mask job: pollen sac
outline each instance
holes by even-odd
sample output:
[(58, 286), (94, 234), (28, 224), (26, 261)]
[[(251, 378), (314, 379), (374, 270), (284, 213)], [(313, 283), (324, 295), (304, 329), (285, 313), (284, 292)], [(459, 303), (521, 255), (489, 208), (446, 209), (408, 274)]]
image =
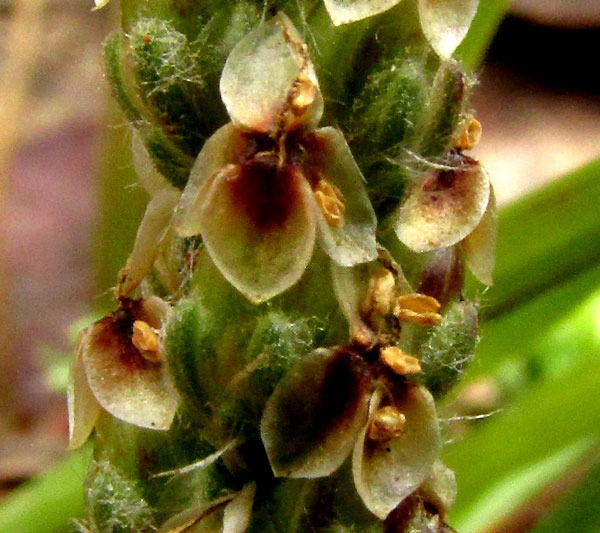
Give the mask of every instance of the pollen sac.
[(459, 150), (470, 150), (476, 146), (481, 138), (482, 130), (481, 124), (474, 116), (470, 115), (464, 124), (460, 128), (455, 143), (455, 147)]
[(325, 180), (320, 180), (314, 192), (314, 195), (318, 205), (327, 222), (330, 226), (338, 228), (342, 227), (345, 223), (344, 219), (345, 207), (343, 200), (341, 198), (341, 193)]
[(381, 361), (393, 370), (397, 375), (407, 375), (421, 373), (421, 368), (420, 363), (418, 359), (407, 354), (398, 348), (393, 346), (388, 346), (380, 350), (380, 357)]
[(245, 130), (264, 133), (289, 132), (303, 128), (311, 130), (317, 126), (323, 111), (323, 101), (314, 69), (302, 38), (286, 15), (280, 13), (275, 17), (262, 24), (246, 36), (231, 52), (224, 67), (220, 84), (221, 95), (230, 116), (235, 124)]
[(440, 303), (435, 298), (418, 293), (401, 295), (397, 297), (394, 305), (393, 314), (402, 322), (426, 326), (432, 326), (437, 325), (442, 321), (442, 317), (438, 313), (440, 307)]
[(143, 357), (153, 362), (160, 362), (161, 358), (159, 353), (159, 341), (157, 331), (142, 320), (136, 320), (133, 324), (133, 331), (132, 342), (135, 347), (139, 350)]
[(482, 219), (489, 201), (490, 191), (490, 183), (487, 174), (477, 161), (460, 154), (449, 169), (432, 169), (413, 185), (400, 209), (395, 229), (400, 240), (410, 249), (420, 253), (434, 250), (456, 244), (472, 232)]

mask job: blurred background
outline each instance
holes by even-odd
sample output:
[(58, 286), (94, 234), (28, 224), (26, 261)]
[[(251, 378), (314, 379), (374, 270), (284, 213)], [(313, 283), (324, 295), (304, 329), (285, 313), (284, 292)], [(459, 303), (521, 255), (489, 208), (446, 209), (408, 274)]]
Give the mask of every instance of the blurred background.
[[(125, 258), (146, 200), (135, 181), (128, 155), (125, 121), (114, 108), (103, 76), (101, 42), (117, 24), (116, 3), (92, 13), (92, 0), (0, 0), (0, 369), (0, 502), (22, 484), (64, 459), (68, 428), (64, 393), (70, 348), (79, 325), (103, 310), (110, 300), (109, 290)], [(558, 403), (564, 392), (574, 405), (593, 388), (576, 389), (561, 381), (574, 361), (597, 359), (600, 352), (600, 283), (597, 246), (563, 269), (494, 306), (494, 290), (483, 296), (484, 316), (491, 323), (488, 341), (484, 330), (480, 361), (474, 363), (460, 392), (445, 408), (449, 438), (447, 462), (458, 471), (459, 496), (453, 522), (459, 531), (527, 531), (540, 526), (583, 487), (600, 493), (600, 475), (590, 477), (597, 465), (598, 440), (585, 424), (560, 443), (540, 432), (537, 444), (527, 429), (536, 432), (526, 412), (545, 405), (544, 391)], [(505, 206), (545, 183), (565, 175), (600, 156), (600, 94), (595, 65), (600, 33), (600, 2), (585, 0), (514, 0), (489, 49), (473, 100), (484, 134), (474, 154), (488, 167), (500, 204)], [(507, 210), (506, 223), (514, 233), (498, 250), (504, 252), (524, 234), (524, 247), (533, 239), (523, 223), (532, 204), (541, 209), (570, 192), (560, 186), (547, 196), (530, 197)], [(472, 455), (488, 448), (491, 455), (512, 446), (517, 454), (499, 459), (489, 471), (478, 471)], [(591, 425), (600, 403), (600, 391), (579, 414)], [(579, 229), (586, 244), (598, 215), (583, 215)], [(509, 409), (519, 409), (522, 433), (516, 435), (505, 418)], [(600, 526), (569, 521), (562, 531), (600, 531)], [(499, 290), (521, 285), (508, 265)], [(599, 188), (591, 189), (582, 204), (592, 210), (600, 203)], [(562, 219), (549, 217), (543, 233), (547, 236)], [(570, 418), (548, 411), (549, 426)], [(530, 267), (553, 270), (552, 264), (541, 262)], [(562, 299), (544, 301), (558, 290)], [(564, 250), (575, 247), (572, 235)], [(540, 334), (532, 340), (532, 328)], [(589, 502), (580, 511), (587, 514)]]

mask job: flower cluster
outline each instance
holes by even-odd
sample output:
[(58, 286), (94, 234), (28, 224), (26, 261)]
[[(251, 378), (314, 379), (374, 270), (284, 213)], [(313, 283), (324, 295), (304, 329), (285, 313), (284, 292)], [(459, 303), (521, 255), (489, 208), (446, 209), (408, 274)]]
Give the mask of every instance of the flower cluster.
[[(444, 302), (413, 290), (389, 254), (376, 243), (377, 219), (366, 191), (365, 180), (342, 133), (334, 127), (319, 127), (325, 105), (306, 44), (290, 20), (281, 13), (252, 30), (232, 49), (221, 74), (220, 93), (231, 120), (206, 141), (194, 164), (183, 193), (173, 187), (156, 171), (139, 135), (134, 136), (134, 161), (140, 180), (152, 197), (137, 235), (135, 245), (117, 287), (118, 310), (84, 330), (78, 342), (69, 383), (70, 447), (78, 447), (88, 438), (102, 409), (119, 419), (142, 428), (168, 430), (181, 404), (163, 351), (164, 326), (173, 308), (145, 287), (139, 300), (130, 297), (157, 264), (162, 245), (199, 235), (208, 256), (225, 279), (255, 305), (268, 301), (299, 282), (311, 261), (317, 243), (331, 260), (333, 289), (351, 329), (348, 343), (314, 350), (300, 359), (267, 395), (259, 433), (275, 477), (316, 478), (333, 474), (350, 456), (355, 487), (366, 507), (382, 521), (414, 490), (435, 492), (441, 508), (449, 506), (455, 490), (451, 476), (436, 462), (441, 440), (434, 399), (419, 377), (422, 361), (401, 350), (403, 323), (428, 328), (441, 325)], [(473, 273), (484, 283), (491, 284), (496, 220), (494, 195), (488, 178), (479, 163), (463, 154), (475, 141), (478, 123), (468, 120), (444, 164), (431, 163), (411, 184), (395, 212), (392, 225), (400, 241), (415, 253), (460, 250)], [(418, 0), (423, 31), (440, 56), (448, 58), (464, 36), (478, 2)], [(248, 482), (242, 490), (213, 501), (206, 508), (168, 520), (159, 531), (179, 530), (208, 516), (220, 523), (238, 524), (223, 529), (242, 532), (248, 526), (256, 485)], [(334, 24), (343, 24), (381, 13), (395, 6), (399, 0), (323, 0)], [(213, 457), (214, 461), (233, 447), (233, 440)], [(172, 294), (178, 288), (175, 281), (165, 292)], [(109, 0), (95, 0), (99, 8)]]

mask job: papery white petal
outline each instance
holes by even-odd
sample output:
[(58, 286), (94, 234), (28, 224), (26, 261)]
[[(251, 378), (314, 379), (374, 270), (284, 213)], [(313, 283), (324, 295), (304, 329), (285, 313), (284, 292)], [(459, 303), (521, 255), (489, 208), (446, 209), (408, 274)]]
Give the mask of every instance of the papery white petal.
[(327, 254), (340, 265), (349, 266), (373, 260), (377, 257), (375, 232), (377, 227), (377, 219), (365, 188), (365, 181), (341, 132), (331, 126), (317, 130), (308, 146), (311, 151), (309, 158), (311, 169), (341, 192), (343, 202), (345, 206), (344, 225), (336, 227), (329, 224), (319, 209), (319, 231), (320, 241)]
[(118, 311), (97, 322), (89, 328), (89, 339), (82, 351), (82, 359), (90, 388), (101, 407), (117, 418), (138, 426), (154, 429), (165, 430), (169, 428), (178, 406), (178, 397), (171, 383), (166, 366), (161, 363), (154, 363), (145, 359), (134, 345), (127, 333), (126, 325), (136, 317), (123, 317), (122, 312)]
[(92, 9), (95, 10), (100, 9), (104, 7), (108, 4), (110, 0), (94, 0), (95, 2), (95, 7)]
[(311, 259), (316, 233), (316, 214), (313, 206), (310, 188), (303, 177), (295, 172), (278, 175), (264, 183), (261, 176), (244, 176), (240, 167), (231, 165), (210, 179), (198, 195), (202, 202), (195, 208), (198, 224), (206, 249), (224, 277), (253, 303), (263, 302), (284, 291), (299, 280)]
[(132, 140), (131, 147), (134, 167), (139, 181), (148, 194), (153, 196), (163, 189), (168, 189), (175, 190), (168, 180), (157, 170), (145, 145), (141, 134), (136, 130), (132, 128)]
[(279, 383), (266, 405), (261, 423), (261, 437), (272, 468), (275, 475), (296, 478), (313, 478), (327, 476), (341, 466), (350, 453), (360, 430), (367, 418), (370, 377), (366, 372), (364, 361), (356, 355), (325, 349), (317, 349), (294, 365), (287, 376)]
[(450, 58), (457, 47), (465, 37), (477, 10), (479, 0), (419, 0), (418, 5), (421, 23), (424, 34), (436, 52), (443, 58)]
[[(303, 126), (313, 130), (320, 120), (323, 110), (323, 102), (315, 72), (302, 38), (287, 16), (281, 12), (275, 17), (263, 23), (247, 35), (231, 52), (225, 64), (220, 83), (221, 96), (230, 116), (234, 123), (245, 129), (257, 132), (268, 133), (281, 126), (280, 121), (285, 121), (284, 129), (288, 130)], [(299, 108), (292, 109), (295, 104), (300, 104)]]
[(490, 182), (487, 174), (478, 162), (464, 156), (459, 166), (450, 170), (430, 170), (412, 186), (405, 201), (400, 208), (395, 230), (400, 240), (414, 252), (426, 252), (456, 244), (473, 231), (482, 218), (488, 204), (490, 192)]
[(200, 191), (210, 177), (215, 175), (229, 164), (237, 163), (241, 152), (245, 145), (244, 134), (234, 124), (230, 123), (219, 129), (206, 141), (191, 170), (189, 179), (183, 192), (176, 211), (174, 224), (178, 234), (183, 237), (191, 237), (200, 233), (200, 225), (201, 211), (199, 206), (204, 202), (204, 198)]
[(360, 316), (361, 307), (365, 297), (369, 279), (373, 268), (369, 265), (359, 265), (352, 267), (342, 267), (332, 262), (331, 266), (333, 285), (336, 296), (342, 311), (349, 323), (351, 337), (360, 344), (365, 345), (369, 345), (373, 342), (375, 338), (374, 334)]
[(82, 352), (89, 341), (89, 333), (87, 329), (81, 332), (77, 341), (73, 358), (71, 362), (68, 384), (67, 397), (69, 420), (69, 450), (77, 449), (85, 443), (92, 431), (101, 410), (97, 400), (90, 389), (82, 360)]
[(334, 24), (339, 25), (348, 23), (366, 18), (383, 12), (393, 7), (401, 1), (399, 0), (324, 0), (325, 6)]
[(135, 289), (148, 274), (158, 254), (161, 243), (173, 215), (174, 210), (179, 200), (180, 194), (175, 188), (160, 190), (149, 202), (136, 236), (134, 247), (128, 259), (125, 269), (126, 275), (120, 287), (120, 293), (125, 296)]
[[(432, 396), (425, 388), (409, 385), (404, 395), (396, 400), (394, 407), (406, 417), (403, 434), (398, 437), (382, 442), (367, 442), (368, 423), (360, 434), (353, 452), (352, 464), (355, 486), (361, 498), (369, 510), (382, 520), (405, 498), (418, 488), (427, 477), (438, 454), (441, 442), (436, 410)], [(370, 411), (374, 414), (378, 408), (376, 404)]]
[(460, 244), (465, 256), (469, 268), (478, 280), (489, 286), (493, 284), (493, 278), (492, 276), (495, 264), (495, 257), (498, 223), (498, 218), (495, 195), (491, 187), (489, 201), (485, 212), (481, 220), (477, 226)]
[(436, 460), (429, 475), (420, 488), (420, 492), (427, 501), (435, 506), (439, 513), (443, 515), (448, 512), (456, 497), (457, 491), (457, 486), (454, 472), (443, 464), (440, 460)]
[(213, 533), (221, 530), (223, 519), (224, 510), (227, 504), (235, 498), (236, 494), (229, 494), (209, 502), (203, 502), (194, 507), (184, 510), (163, 523), (156, 533), (177, 533), (181, 532), (190, 533)]
[(224, 511), (223, 522), (223, 528), (222, 533), (244, 533), (250, 522), (256, 487), (256, 483), (248, 483), (242, 489), (226, 507)]

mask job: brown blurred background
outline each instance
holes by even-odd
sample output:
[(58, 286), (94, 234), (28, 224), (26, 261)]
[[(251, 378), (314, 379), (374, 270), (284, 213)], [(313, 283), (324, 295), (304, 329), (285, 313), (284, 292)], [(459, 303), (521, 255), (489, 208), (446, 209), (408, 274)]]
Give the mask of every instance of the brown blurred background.
[[(101, 41), (115, 24), (116, 5), (92, 13), (92, 0), (0, 0), (0, 263), (0, 494), (64, 455), (67, 431), (65, 397), (50, 389), (53, 373), (65, 371), (61, 363), (69, 353), (68, 324), (87, 314), (102, 290), (95, 277), (93, 236), (99, 209), (97, 176), (108, 130), (109, 93), (102, 76)], [(500, 201), (504, 203), (533, 187), (578, 166), (600, 154), (600, 93), (588, 55), (595, 53), (600, 33), (600, 2), (585, 0), (516, 0), (492, 47), (473, 100), (485, 133), (475, 153), (489, 169)]]

